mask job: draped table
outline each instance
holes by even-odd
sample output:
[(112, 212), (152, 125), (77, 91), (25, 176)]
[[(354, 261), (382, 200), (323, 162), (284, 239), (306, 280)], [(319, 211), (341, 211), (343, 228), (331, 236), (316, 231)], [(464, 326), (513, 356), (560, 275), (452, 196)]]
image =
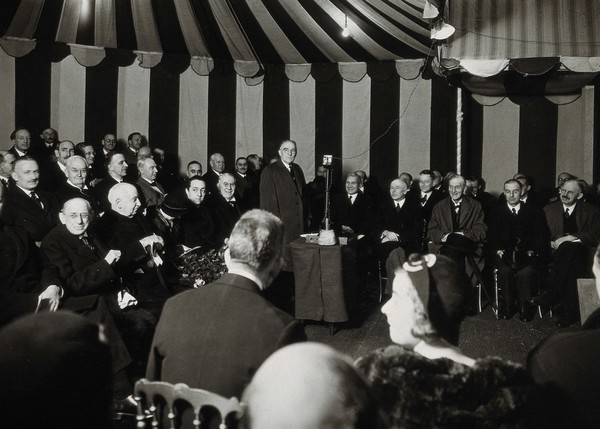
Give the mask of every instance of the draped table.
[(347, 245), (321, 246), (315, 243), (306, 243), (304, 238), (300, 238), (290, 243), (293, 261), (295, 285), (295, 317), (299, 319), (321, 321), (335, 323), (348, 321), (349, 316), (356, 301), (358, 284), (357, 255), (356, 239), (349, 239)]

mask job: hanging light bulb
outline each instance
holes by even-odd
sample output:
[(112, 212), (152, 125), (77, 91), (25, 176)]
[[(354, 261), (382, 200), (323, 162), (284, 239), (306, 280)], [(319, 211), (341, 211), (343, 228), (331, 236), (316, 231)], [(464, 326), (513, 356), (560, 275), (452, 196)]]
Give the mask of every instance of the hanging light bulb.
[(342, 33), (341, 33), (343, 37), (349, 37), (350, 35), (350, 33), (347, 27), (347, 15), (345, 15), (344, 27)]

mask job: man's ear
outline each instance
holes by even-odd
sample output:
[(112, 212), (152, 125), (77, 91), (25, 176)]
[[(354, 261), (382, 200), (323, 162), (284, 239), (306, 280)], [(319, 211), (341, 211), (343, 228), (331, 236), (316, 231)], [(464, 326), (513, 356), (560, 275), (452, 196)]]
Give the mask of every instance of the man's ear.
[(577, 200), (579, 200), (583, 198), (584, 194), (581, 192), (580, 192), (577, 198)]
[(65, 224), (66, 223), (66, 219), (64, 214), (61, 210), (61, 212), (59, 212), (59, 219), (62, 224)]
[(224, 257), (225, 263), (227, 266), (231, 260), (230, 250), (231, 249), (227, 248), (224, 253)]
[(12, 171), (11, 176), (15, 182), (17, 182), (18, 176), (16, 172), (15, 172), (13, 168), (13, 173)]

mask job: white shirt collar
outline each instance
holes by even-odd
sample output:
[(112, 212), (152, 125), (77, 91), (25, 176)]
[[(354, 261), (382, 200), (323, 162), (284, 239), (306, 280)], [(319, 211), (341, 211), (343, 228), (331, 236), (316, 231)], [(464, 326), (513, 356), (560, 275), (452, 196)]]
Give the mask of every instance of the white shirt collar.
[(64, 165), (58, 161), (56, 161), (58, 165), (61, 170), (65, 175), (66, 177), (67, 175), (67, 169), (66, 165)]
[(401, 200), (394, 200), (394, 206), (397, 207), (399, 203), (400, 208), (402, 208), (406, 200), (406, 198), (402, 198)]
[(569, 210), (569, 214), (572, 214), (576, 207), (577, 203), (576, 203), (571, 206), (569, 206), (569, 207), (564, 204), (563, 205), (563, 212), (567, 210), (567, 209)]
[(19, 156), (25, 156), (26, 154), (26, 152), (24, 152), (16, 148), (18, 147), (14, 146), (15, 150)]
[[(73, 183), (73, 182), (69, 180), (71, 179), (68, 179), (67, 182), (69, 185), (79, 190), (81, 190), (81, 188), (80, 188)], [(89, 188), (84, 184), (84, 185), (83, 189), (86, 190)]]
[(28, 189), (23, 188), (17, 184), (17, 187), (21, 189), (26, 195), (30, 196), (32, 192), (36, 193), (37, 196), (37, 193), (35, 189), (31, 190), (26, 190)]
[(263, 284), (261, 280), (256, 276), (252, 273), (245, 270), (240, 269), (236, 269), (235, 267), (233, 268), (229, 268), (227, 273), (239, 275), (248, 279), (256, 283), (259, 288), (259, 289), (263, 290)]
[(518, 215), (519, 212), (521, 207), (521, 203), (520, 202), (515, 206), (514, 207), (507, 203), (508, 208), (511, 213), (513, 209), (515, 210)]
[(291, 171), (291, 164), (286, 163), (285, 161), (281, 160), (284, 165), (287, 169)]

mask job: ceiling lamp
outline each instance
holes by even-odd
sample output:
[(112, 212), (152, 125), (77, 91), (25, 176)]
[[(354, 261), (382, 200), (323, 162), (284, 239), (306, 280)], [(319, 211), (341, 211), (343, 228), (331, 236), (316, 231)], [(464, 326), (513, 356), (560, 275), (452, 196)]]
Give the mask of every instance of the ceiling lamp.
[(347, 15), (345, 15), (344, 26), (342, 33), (341, 33), (343, 37), (348, 37), (350, 36), (350, 32), (347, 27)]

